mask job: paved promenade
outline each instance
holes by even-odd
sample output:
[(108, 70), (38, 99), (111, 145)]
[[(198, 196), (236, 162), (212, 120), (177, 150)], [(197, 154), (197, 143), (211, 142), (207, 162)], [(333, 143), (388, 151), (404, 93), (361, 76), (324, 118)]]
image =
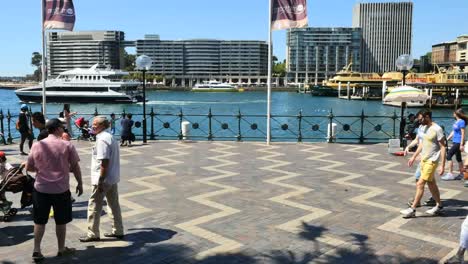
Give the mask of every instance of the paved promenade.
[[(90, 157), (92, 142), (75, 142), (80, 154), (86, 192), (73, 204), (74, 218), (68, 229), (67, 246), (77, 248), (75, 256), (61, 259), (55, 257), (57, 249), (53, 219), (49, 222), (43, 242), (43, 252), (47, 258), (46, 263), (297, 263), (436, 263), (450, 255), (457, 246), (460, 226), (467, 213), (468, 191), (461, 182), (439, 182), (446, 213), (441, 217), (429, 217), (424, 215), (425, 208), (418, 210), (418, 218), (402, 219), (398, 212), (415, 193), (412, 171), (406, 165), (406, 158), (390, 156), (386, 152), (386, 145), (298, 144), (275, 144), (268, 146), (262, 143), (208, 142), (181, 143), (173, 141), (162, 141), (121, 149), (122, 177), (119, 189), (126, 234), (125, 241), (107, 240), (94, 243), (79, 243), (78, 238), (86, 232), (87, 200), (90, 194)], [(0, 263), (30, 263), (33, 245), (33, 225), (29, 210), (21, 210), (13, 221), (8, 223), (0, 222)], [(18, 145), (0, 146), (0, 150), (7, 151), (10, 163), (25, 158), (18, 156)], [(110, 224), (107, 215), (103, 212), (101, 233), (110, 231)], [(7, 193), (9, 198), (17, 202), (20, 196)]]

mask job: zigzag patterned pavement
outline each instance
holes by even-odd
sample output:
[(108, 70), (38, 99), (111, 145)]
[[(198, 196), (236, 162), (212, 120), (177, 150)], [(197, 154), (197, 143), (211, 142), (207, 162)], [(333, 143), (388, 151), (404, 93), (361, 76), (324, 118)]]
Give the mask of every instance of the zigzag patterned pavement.
[[(73, 204), (74, 221), (67, 228), (67, 246), (78, 249), (74, 256), (63, 259), (54, 257), (57, 250), (52, 218), (49, 222), (42, 247), (48, 263), (310, 263), (436, 263), (450, 257), (457, 246), (460, 225), (467, 213), (468, 193), (460, 182), (439, 182), (446, 213), (444, 217), (427, 217), (423, 212), (426, 208), (418, 209), (418, 218), (402, 219), (398, 211), (404, 208), (407, 201), (415, 192), (413, 169), (406, 166), (407, 158), (387, 155), (385, 144), (367, 145), (277, 143), (270, 145), (251, 142), (194, 142), (158, 141), (121, 148), (121, 179), (119, 190), (126, 237), (123, 241), (109, 239), (99, 242), (84, 244), (78, 242), (78, 237), (86, 232), (87, 200), (91, 190), (89, 173), (92, 142), (74, 142), (81, 157), (85, 194)], [(15, 263), (30, 263), (33, 243), (31, 214), (27, 208), (19, 211), (13, 222), (0, 223), (0, 262)], [(10, 163), (19, 163), (27, 158), (18, 155), (17, 144), (0, 147), (7, 152)], [(111, 224), (104, 208), (101, 224), (102, 233), (110, 230)], [(7, 197), (18, 205), (20, 195), (8, 193)], [(72, 191), (76, 185), (72, 177), (71, 182)]]

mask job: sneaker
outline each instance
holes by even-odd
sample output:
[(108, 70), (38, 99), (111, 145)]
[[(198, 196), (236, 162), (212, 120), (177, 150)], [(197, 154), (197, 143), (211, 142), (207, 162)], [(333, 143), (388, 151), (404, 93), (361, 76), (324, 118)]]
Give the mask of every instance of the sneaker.
[(447, 173), (443, 176), (442, 175), (441, 179), (446, 181), (455, 180), (456, 176), (453, 174), (449, 172)]
[(464, 183), (464, 187), (468, 187), (468, 180), (465, 180)]
[(406, 209), (400, 211), (400, 214), (404, 215), (403, 216), (403, 218), (408, 218), (415, 217), (416, 215), (416, 210), (410, 207)]
[(454, 179), (455, 180), (461, 180), (465, 177), (464, 176), (463, 174), (461, 174), (457, 175)]
[(422, 204), (424, 205), (422, 206), (435, 206), (436, 204), (436, 202), (432, 197), (430, 198)]
[(462, 264), (464, 262), (464, 258), (461, 256), (457, 254), (453, 256), (449, 259), (444, 262), (444, 264)]
[(33, 252), (32, 257), (33, 261), (36, 263), (42, 262), (45, 259), (43, 255), (39, 252)]
[(434, 206), (434, 207), (426, 211), (426, 214), (432, 215), (436, 215), (436, 214), (440, 213), (440, 211), (444, 208), (441, 206)]
[[(414, 199), (412, 198), (410, 198), (407, 203), (408, 206), (411, 207), (412, 207)], [(421, 204), (417, 204), (416, 207), (417, 208), (421, 207)]]

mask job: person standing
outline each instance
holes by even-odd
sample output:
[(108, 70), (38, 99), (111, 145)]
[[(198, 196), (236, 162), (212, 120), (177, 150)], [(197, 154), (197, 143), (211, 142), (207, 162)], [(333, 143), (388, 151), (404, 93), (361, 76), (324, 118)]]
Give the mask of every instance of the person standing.
[(70, 137), (74, 138), (73, 137), (73, 133), (71, 123), (71, 118), (77, 114), (77, 112), (71, 112), (70, 109), (70, 104), (64, 104), (63, 113), (63, 118), (65, 118), (67, 133), (69, 133)]
[(24, 144), (27, 139), (28, 141), (29, 149), (31, 150), (34, 138), (33, 137), (32, 130), (29, 125), (29, 121), (27, 115), (28, 111), (28, 107), (26, 104), (22, 104), (20, 109), (21, 111), (18, 118), (17, 127), (21, 135), (20, 148), (20, 154), (23, 155), (28, 155), (28, 154), (24, 152)]
[(99, 226), (104, 197), (106, 198), (109, 217), (113, 220), (112, 232), (103, 234), (106, 237), (111, 237), (123, 240), (124, 234), (118, 191), (118, 183), (120, 180), (120, 164), (119, 145), (112, 135), (106, 131), (110, 127), (109, 122), (105, 116), (97, 116), (93, 121), (92, 127), (96, 134), (96, 142), (92, 152), (91, 175), (92, 193), (88, 205), (88, 231), (86, 235), (80, 238), (80, 242), (91, 242), (100, 240), (100, 233)]
[(122, 119), (121, 122), (121, 129), (122, 127), (121, 134), (121, 142), (120, 146), (127, 145), (127, 140), (128, 142), (128, 146), (131, 146), (132, 138), (133, 140), (132, 133), (132, 127), (134, 123), (134, 122), (132, 119), (132, 114), (127, 114), (127, 118)]
[(58, 119), (54, 118), (47, 121), (45, 126), (49, 133), (48, 137), (40, 141), (33, 145), (26, 164), (26, 170), (32, 172), (36, 172), (33, 194), (34, 243), (34, 248), (32, 257), (35, 262), (45, 259), (41, 252), (41, 243), (49, 217), (49, 213), (52, 207), (55, 213), (54, 216), (56, 224), (56, 233), (58, 244), (58, 251), (57, 256), (64, 256), (73, 253), (74, 249), (65, 247), (66, 228), (66, 224), (72, 221), (72, 213), (69, 172), (73, 172), (77, 182), (76, 193), (80, 196), (83, 192), (81, 173), (78, 154), (74, 146), (69, 142), (61, 139), (65, 124)]
[(115, 135), (116, 129), (116, 120), (117, 120), (115, 115), (116, 114), (112, 113), (110, 115), (111, 120), (110, 118), (110, 124), (111, 134), (114, 135)]
[[(464, 151), (465, 137), (465, 129), (468, 119), (468, 118), (464, 113), (461, 108), (454, 111), (453, 115), (456, 120), (453, 126), (453, 130), (447, 138), (447, 140), (452, 139), (453, 144), (449, 150), (447, 156), (447, 160), (449, 163), (449, 170), (446, 175), (445, 175), (440, 179), (445, 180), (461, 180), (463, 177), (464, 167), (461, 153)], [(453, 163), (452, 159), (455, 154), (455, 156), (459, 166), (459, 174), (454, 176), (453, 171)]]
[(421, 153), (421, 175), (417, 183), (416, 190), (416, 194), (412, 205), (408, 208), (400, 211), (404, 218), (415, 217), (416, 207), (420, 204), (424, 191), (425, 184), (427, 183), (433, 198), (436, 202), (436, 205), (432, 208), (426, 211), (427, 214), (436, 215), (443, 208), (440, 198), (440, 193), (435, 180), (434, 175), (437, 169), (439, 160), (443, 161), (440, 167), (439, 175), (443, 175), (445, 168), (445, 161), (446, 147), (444, 133), (441, 127), (432, 121), (432, 114), (430, 110), (421, 111), (422, 118), (421, 123), (424, 127), (424, 132), (422, 144), (419, 144), (418, 148), (407, 164), (411, 167), (420, 153)]
[(37, 141), (39, 141), (48, 137), (49, 134), (46, 128), (45, 127), (45, 120), (44, 115), (40, 112), (34, 112), (31, 117), (32, 117), (32, 123), (34, 127), (40, 131), (37, 137)]

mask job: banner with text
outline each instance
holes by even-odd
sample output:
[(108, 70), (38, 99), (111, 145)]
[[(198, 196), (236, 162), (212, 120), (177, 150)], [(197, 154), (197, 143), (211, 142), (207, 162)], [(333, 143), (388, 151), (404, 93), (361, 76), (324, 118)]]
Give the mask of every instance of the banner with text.
[(72, 0), (43, 0), (43, 12), (44, 12), (43, 16), (44, 20), (43, 23), (44, 29), (60, 29), (72, 31), (74, 27), (75, 21), (75, 12)]
[(300, 28), (308, 26), (307, 9), (306, 0), (272, 0), (272, 30), (279, 30), (293, 28)]

